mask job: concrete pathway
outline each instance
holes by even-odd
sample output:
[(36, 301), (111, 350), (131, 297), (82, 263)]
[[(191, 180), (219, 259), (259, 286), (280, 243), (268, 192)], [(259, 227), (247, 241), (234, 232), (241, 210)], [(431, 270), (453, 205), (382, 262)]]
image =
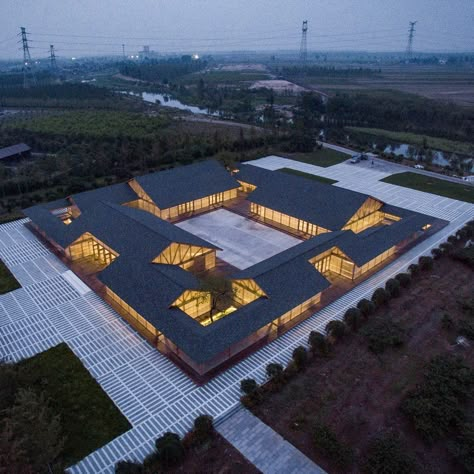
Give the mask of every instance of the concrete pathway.
[(246, 409), (242, 408), (216, 426), (217, 431), (223, 436), (251, 462), (265, 474), (325, 474), (322, 469), (277, 433)]

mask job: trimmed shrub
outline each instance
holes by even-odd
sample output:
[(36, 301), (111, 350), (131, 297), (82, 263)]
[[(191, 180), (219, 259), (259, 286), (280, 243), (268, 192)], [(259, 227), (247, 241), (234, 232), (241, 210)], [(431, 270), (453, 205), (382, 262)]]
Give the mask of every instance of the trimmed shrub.
[(313, 353), (318, 354), (323, 356), (327, 356), (330, 351), (330, 345), (327, 339), (324, 335), (319, 332), (311, 331), (308, 341), (309, 344)]
[(340, 467), (347, 467), (353, 463), (353, 452), (351, 448), (339, 441), (335, 433), (327, 426), (323, 424), (317, 423), (313, 429), (313, 441), (316, 449)]
[(391, 297), (394, 298), (400, 296), (400, 282), (393, 278), (391, 279), (390, 279), (386, 282), (385, 289), (389, 292)]
[(443, 251), (439, 248), (435, 248), (431, 250), (431, 252), (433, 259), (437, 260), (442, 257), (443, 253)]
[(349, 328), (353, 331), (357, 332), (362, 325), (363, 321), (363, 319), (361, 311), (357, 308), (349, 308), (344, 315), (344, 321)]
[(278, 363), (269, 363), (266, 367), (266, 371), (267, 377), (271, 379), (278, 380), (282, 378), (283, 372), (284, 369), (282, 364)]
[(427, 256), (421, 256), (419, 259), (419, 266), (421, 271), (428, 271), (432, 269), (433, 267), (433, 260), (431, 257)]
[(372, 300), (376, 308), (378, 308), (386, 304), (387, 304), (390, 299), (390, 293), (386, 290), (383, 288), (380, 288), (376, 289), (372, 296)]
[(455, 260), (459, 261), (465, 264), (472, 269), (474, 269), (474, 245), (468, 248), (460, 248), (453, 250), (453, 251), (450, 256)]
[(454, 246), (452, 243), (446, 242), (441, 244), (440, 245), (439, 247), (443, 253), (444, 254), (449, 254), (454, 250)]
[(411, 275), (408, 273), (401, 273), (395, 276), (395, 278), (400, 282), (401, 287), (406, 288), (410, 286), (411, 282)]
[(294, 350), (292, 354), (292, 357), (295, 364), (298, 370), (299, 370), (303, 369), (306, 365), (308, 361), (308, 353), (305, 347), (301, 346), (297, 346)]
[(373, 302), (369, 300), (364, 298), (357, 303), (357, 307), (360, 311), (363, 316), (367, 318), (367, 317), (375, 311), (375, 306)]
[(340, 340), (344, 338), (347, 332), (347, 328), (345, 324), (341, 321), (337, 320), (333, 320), (333, 321), (328, 322), (325, 329), (329, 336), (330, 336), (336, 339), (336, 340)]
[(194, 432), (199, 442), (203, 443), (204, 442), (211, 438), (214, 432), (213, 420), (212, 416), (208, 415), (199, 415), (194, 421)]
[(382, 353), (388, 348), (401, 346), (405, 341), (405, 331), (401, 326), (390, 319), (386, 318), (377, 318), (374, 322), (364, 329), (362, 333), (368, 341), (368, 349), (375, 353)]
[(414, 457), (407, 451), (407, 447), (402, 444), (399, 437), (390, 433), (378, 437), (371, 442), (368, 448), (366, 459), (361, 470), (367, 474), (411, 474), (418, 471), (418, 467)]
[(142, 474), (144, 471), (143, 467), (141, 464), (130, 461), (119, 461), (115, 466), (115, 474)]
[(458, 239), (455, 235), (452, 235), (448, 237), (447, 241), (452, 244), (453, 244), (457, 243)]
[(241, 391), (245, 393), (247, 395), (251, 395), (255, 394), (258, 390), (259, 387), (257, 383), (254, 379), (248, 378), (247, 379), (243, 379), (240, 384)]
[(166, 467), (171, 466), (177, 465), (184, 459), (185, 453), (184, 448), (181, 442), (179, 435), (171, 432), (166, 432), (165, 434), (156, 440), (155, 444), (158, 454), (158, 458), (161, 464)]
[(411, 276), (415, 276), (415, 275), (419, 274), (420, 270), (420, 269), (419, 265), (415, 264), (411, 264), (408, 268), (409, 273), (410, 271)]

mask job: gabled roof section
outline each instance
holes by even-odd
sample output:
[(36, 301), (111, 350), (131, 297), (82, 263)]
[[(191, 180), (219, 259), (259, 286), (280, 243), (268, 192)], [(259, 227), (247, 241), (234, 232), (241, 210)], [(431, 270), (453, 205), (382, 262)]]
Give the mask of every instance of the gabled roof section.
[(21, 144), (18, 144), (3, 148), (0, 149), (0, 160), (5, 159), (7, 159), (13, 156), (31, 151), (31, 148), (27, 145), (23, 143), (19, 143)]
[(165, 209), (211, 195), (240, 187), (239, 183), (216, 161), (210, 160), (189, 165), (134, 178), (136, 181), (153, 201), (160, 209)]
[(81, 212), (83, 212), (91, 208), (100, 201), (106, 202), (119, 205), (138, 199), (136, 194), (127, 183), (120, 183), (72, 195), (71, 197), (73, 202), (78, 206)]
[(270, 171), (251, 165), (241, 165), (239, 173), (234, 176), (240, 180), (257, 186), (256, 190), (250, 193), (248, 200), (255, 203), (308, 222), (312, 223), (329, 230), (340, 230), (367, 200), (369, 196), (342, 188), (277, 171)]

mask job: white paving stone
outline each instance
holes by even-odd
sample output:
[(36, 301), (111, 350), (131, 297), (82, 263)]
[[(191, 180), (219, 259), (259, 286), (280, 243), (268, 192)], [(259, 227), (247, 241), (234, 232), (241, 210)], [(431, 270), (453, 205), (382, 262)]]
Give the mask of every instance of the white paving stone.
[[(0, 257), (20, 281), (23, 287), (0, 297), (0, 355), (16, 361), (45, 350), (63, 341), (68, 344), (122, 412), (130, 421), (133, 428), (69, 469), (71, 473), (98, 473), (113, 472), (113, 466), (120, 459), (142, 460), (151, 450), (155, 439), (166, 429), (184, 433), (198, 414), (208, 413), (219, 419), (238, 406), (240, 380), (245, 377), (253, 377), (261, 382), (265, 377), (265, 366), (272, 361), (287, 363), (295, 346), (305, 344), (310, 330), (322, 330), (329, 320), (341, 318), (344, 311), (362, 298), (368, 296), (389, 278), (405, 269), (421, 255), (425, 255), (474, 216), (474, 205), (378, 182), (381, 173), (364, 171), (362, 176), (347, 165), (341, 164), (329, 168), (307, 167), (303, 170), (338, 180), (337, 185), (376, 196), (388, 202), (449, 220), (450, 224), (441, 231), (427, 239), (373, 276), (287, 333), (221, 374), (203, 386), (197, 386), (177, 367), (154, 349), (99, 297), (82, 286), (72, 283), (66, 267), (32, 234), (24, 226), (25, 220), (0, 225)], [(275, 168), (287, 167), (300, 168), (301, 163), (276, 157), (270, 157), (254, 162), (259, 166)]]

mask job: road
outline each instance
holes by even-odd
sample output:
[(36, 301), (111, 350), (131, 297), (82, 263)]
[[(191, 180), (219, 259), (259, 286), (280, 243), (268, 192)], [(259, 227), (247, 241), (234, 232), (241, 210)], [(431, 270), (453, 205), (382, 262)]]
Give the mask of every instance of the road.
[[(470, 183), (457, 178), (425, 170), (416, 169), (412, 167), (396, 163), (373, 156), (368, 159), (353, 165), (356, 167), (361, 168), (369, 168), (381, 171), (388, 172), (392, 174), (405, 172), (409, 171), (415, 173), (463, 185), (474, 186), (474, 183)], [(320, 142), (324, 148), (331, 149), (351, 156), (360, 152), (345, 147), (324, 142)]]

